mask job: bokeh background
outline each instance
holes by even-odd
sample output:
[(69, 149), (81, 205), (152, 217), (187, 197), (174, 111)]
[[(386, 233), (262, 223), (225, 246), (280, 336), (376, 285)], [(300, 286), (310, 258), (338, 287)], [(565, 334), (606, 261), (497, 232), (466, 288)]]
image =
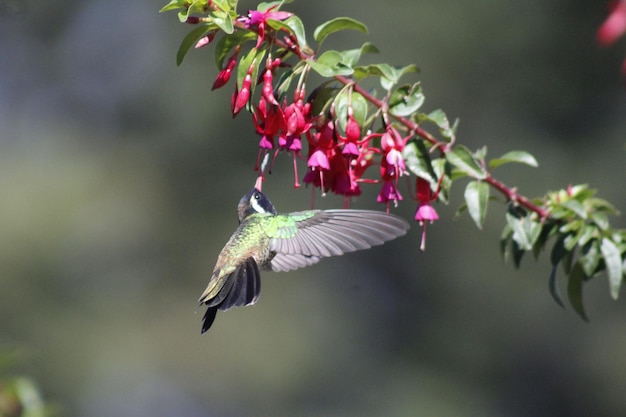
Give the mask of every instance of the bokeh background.
[[(216, 72), (210, 48), (191, 53), (180, 68), (174, 64), (178, 44), (190, 27), (179, 24), (175, 13), (157, 14), (164, 2), (145, 0), (93, 0), (59, 1), (1, 0), (0, 15), (0, 347), (21, 352), (15, 371), (34, 377), (45, 396), (66, 416), (536, 416), (626, 415), (626, 300), (611, 301), (605, 276), (586, 285), (585, 299), (591, 323), (582, 322), (571, 308), (562, 310), (548, 293), (549, 256), (524, 260), (521, 271), (501, 259), (497, 240), (503, 223), (504, 205), (492, 203), (485, 231), (477, 231), (467, 215), (453, 216), (462, 199), (462, 183), (454, 189), (451, 206), (438, 208), (442, 219), (429, 228), (427, 251), (420, 254), (417, 224), (408, 236), (373, 250), (326, 261), (303, 271), (264, 275), (262, 296), (257, 306), (222, 312), (208, 334), (199, 335), (203, 309), (195, 305), (221, 248), (236, 225), (235, 203), (253, 185), (257, 138), (244, 115), (233, 121), (229, 113), (230, 88), (209, 93)], [(459, 140), (473, 148), (487, 145), (493, 157), (515, 148), (536, 155), (541, 167), (505, 166), (498, 176), (530, 197), (575, 183), (588, 183), (624, 211), (626, 93), (620, 71), (625, 42), (605, 50), (594, 44), (595, 31), (606, 15), (606, 1), (558, 0), (518, 3), (484, 0), (468, 2), (433, 0), (299, 1), (288, 8), (300, 14), (310, 34), (316, 25), (335, 16), (349, 15), (368, 24), (371, 35), (341, 34), (328, 39), (326, 47), (352, 48), (369, 39), (383, 51), (376, 61), (420, 65), (427, 109), (443, 108), (452, 119), (460, 117)], [(310, 190), (293, 190), (290, 158), (282, 155), (264, 188), (280, 211), (300, 210), (310, 205)], [(375, 186), (352, 206), (377, 209)], [(416, 206), (408, 198), (394, 212), (411, 219)], [(341, 199), (329, 195), (317, 207), (341, 207)], [(240, 3), (240, 10), (254, 7), (254, 1)]]

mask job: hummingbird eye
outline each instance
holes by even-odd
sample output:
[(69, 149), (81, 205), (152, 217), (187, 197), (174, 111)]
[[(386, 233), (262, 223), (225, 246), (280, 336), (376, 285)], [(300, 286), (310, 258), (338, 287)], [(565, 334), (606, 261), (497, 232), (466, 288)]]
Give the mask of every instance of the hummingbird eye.
[(253, 195), (254, 199), (252, 200), (251, 201), (251, 205), (254, 211), (258, 213), (266, 213), (266, 211), (264, 207), (260, 204), (261, 196), (258, 192)]

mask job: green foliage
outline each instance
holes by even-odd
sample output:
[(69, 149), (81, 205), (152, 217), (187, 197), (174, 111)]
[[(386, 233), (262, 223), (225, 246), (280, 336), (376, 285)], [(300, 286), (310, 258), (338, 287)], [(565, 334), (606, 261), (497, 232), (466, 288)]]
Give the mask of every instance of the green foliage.
[(490, 188), (486, 183), (478, 181), (472, 181), (467, 184), (464, 195), (469, 213), (479, 229), (482, 229), (486, 215), (488, 205)]
[[(178, 64), (197, 42), (207, 36), (219, 35), (215, 48), (215, 63), (222, 70), (227, 59), (238, 58), (237, 87), (241, 86), (246, 74), (251, 73), (250, 91), (252, 97), (260, 74), (272, 72), (272, 85), (263, 89), (263, 94), (274, 94), (270, 102), (283, 112), (293, 90), (301, 114), (289, 113), (294, 116), (292, 128), (315, 147), (316, 130), (330, 120), (334, 130), (329, 147), (323, 150), (332, 156), (344, 151), (353, 176), (356, 169), (379, 164), (382, 179), (357, 178), (357, 182), (384, 182), (388, 186), (399, 183), (389, 179), (411, 174), (427, 182), (426, 197), (418, 195), (419, 204), (429, 204), (434, 200), (447, 203), (452, 185), (457, 180), (468, 180), (464, 192), (464, 202), (458, 212), (466, 210), (478, 228), (483, 229), (490, 200), (495, 199), (492, 190), (501, 193), (509, 204), (499, 245), (504, 256), (512, 255), (514, 266), (519, 267), (525, 254), (530, 250), (536, 259), (546, 250), (550, 250), (551, 269), (548, 275), (548, 287), (556, 303), (564, 305), (559, 289), (558, 273), (561, 268), (567, 276), (567, 297), (572, 307), (583, 319), (587, 319), (582, 296), (585, 282), (604, 271), (607, 275), (611, 297), (617, 298), (624, 276), (624, 260), (626, 249), (626, 231), (611, 228), (608, 217), (619, 213), (610, 203), (595, 196), (595, 191), (584, 185), (576, 185), (532, 199), (521, 196), (516, 188), (507, 186), (493, 177), (494, 170), (512, 162), (538, 168), (536, 157), (522, 150), (511, 151), (489, 161), (486, 147), (473, 151), (457, 142), (458, 119), (451, 123), (444, 110), (421, 112), (426, 100), (419, 81), (403, 79), (420, 72), (415, 65), (395, 66), (386, 63), (360, 64), (363, 55), (380, 52), (372, 43), (365, 42), (360, 47), (341, 51), (321, 48), (327, 38), (338, 31), (351, 30), (367, 33), (367, 26), (349, 17), (339, 17), (323, 23), (313, 31), (314, 49), (307, 43), (305, 26), (297, 16), (279, 10), (286, 2), (260, 3), (254, 15), (240, 16), (236, 13), (237, 0), (205, 1), (185, 1), (173, 0), (160, 11), (177, 10), (181, 21), (199, 24), (183, 40), (177, 54)], [(308, 75), (312, 71), (326, 79), (303, 100)], [(367, 90), (358, 84), (367, 77), (377, 77), (380, 88)], [(353, 136), (350, 151), (345, 151), (348, 126)], [(399, 198), (390, 193), (380, 199), (390, 198), (396, 204)], [(252, 108), (250, 97), (246, 108)], [(435, 134), (426, 130), (434, 127)], [(344, 191), (347, 198), (354, 195)], [(398, 153), (403, 161), (397, 162)]]
[(314, 39), (320, 46), (329, 35), (336, 32), (344, 30), (356, 30), (367, 34), (368, 32), (367, 27), (362, 23), (349, 17), (339, 17), (323, 23), (316, 28), (314, 32)]

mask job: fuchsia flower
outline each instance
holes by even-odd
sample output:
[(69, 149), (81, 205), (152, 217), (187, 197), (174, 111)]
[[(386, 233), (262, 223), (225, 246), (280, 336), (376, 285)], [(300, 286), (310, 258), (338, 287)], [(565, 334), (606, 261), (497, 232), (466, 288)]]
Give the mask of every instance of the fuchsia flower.
[(347, 121), (345, 131), (346, 137), (341, 139), (344, 143), (342, 151), (343, 154), (350, 157), (357, 157), (359, 154), (358, 143), (361, 137), (361, 129), (358, 123), (352, 114), (350, 114)]
[(278, 11), (274, 11), (279, 5), (275, 5), (263, 12), (256, 10), (249, 10), (249, 13), (247, 17), (243, 17), (239, 19), (244, 25), (248, 29), (256, 26), (258, 29), (258, 36), (255, 48), (259, 48), (264, 39), (267, 20), (274, 20), (281, 21), (291, 17), (293, 13)]
[(622, 0), (620, 1), (613, 1), (610, 6), (610, 13), (608, 17), (597, 31), (597, 41), (600, 45), (607, 46), (612, 44), (620, 37), (626, 33), (626, 1)]
[(384, 155), (384, 161), (387, 168), (386, 176), (393, 177), (398, 178), (406, 173), (406, 166), (402, 154), (402, 152), (409, 137), (403, 139), (395, 128), (391, 127), (381, 136), (381, 145)]
[(420, 248), (421, 252), (425, 250), (426, 234), (426, 224), (439, 219), (439, 217), (434, 207), (432, 207), (431, 202), (437, 199), (441, 184), (441, 178), (439, 182), (437, 191), (433, 193), (430, 182), (418, 176), (416, 183), (416, 198), (419, 204), (415, 215), (415, 219), (422, 227), (422, 232)]
[(268, 106), (266, 101), (262, 98), (260, 101), (259, 106), (255, 108), (255, 111), (252, 115), (256, 131), (261, 137), (259, 144), (259, 151), (256, 164), (254, 169), (259, 169), (259, 162), (262, 156), (274, 148), (274, 140), (280, 133), (284, 125), (284, 120), (282, 112), (275, 106)]
[(396, 186), (394, 181), (389, 180), (385, 180), (377, 198), (377, 202), (382, 203), (387, 203), (387, 211), (389, 211), (389, 202), (392, 201), (397, 205), (397, 201), (402, 200), (403, 198)]

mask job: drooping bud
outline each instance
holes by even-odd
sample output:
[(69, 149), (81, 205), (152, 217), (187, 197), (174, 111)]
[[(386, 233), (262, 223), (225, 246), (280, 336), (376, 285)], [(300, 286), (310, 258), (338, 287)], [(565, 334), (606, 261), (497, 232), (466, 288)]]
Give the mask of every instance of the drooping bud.
[(229, 80), (232, 74), (232, 70), (233, 70), (237, 62), (236, 57), (236, 53), (230, 57), (225, 68), (220, 71), (213, 84), (212, 89), (213, 90), (223, 87)]
[(268, 68), (265, 72), (263, 78), (263, 82), (262, 95), (268, 103), (278, 106), (279, 104), (274, 96), (273, 91), (273, 76), (272, 71)]
[(250, 97), (251, 93), (252, 73), (253, 69), (253, 65), (251, 65), (246, 74), (243, 80), (241, 88), (238, 93), (234, 103), (233, 110), (233, 115), (236, 115), (241, 109), (245, 107)]

